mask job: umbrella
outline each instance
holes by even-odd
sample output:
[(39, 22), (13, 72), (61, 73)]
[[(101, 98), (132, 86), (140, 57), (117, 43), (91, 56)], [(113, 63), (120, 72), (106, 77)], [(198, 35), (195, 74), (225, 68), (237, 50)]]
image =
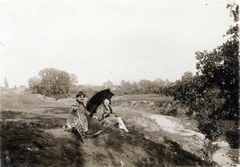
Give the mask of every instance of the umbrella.
[(110, 100), (114, 94), (109, 90), (111, 89), (105, 89), (103, 90), (94, 92), (92, 96), (88, 99), (86, 106), (86, 109), (92, 114), (93, 114), (98, 106), (106, 99), (108, 99), (110, 102)]

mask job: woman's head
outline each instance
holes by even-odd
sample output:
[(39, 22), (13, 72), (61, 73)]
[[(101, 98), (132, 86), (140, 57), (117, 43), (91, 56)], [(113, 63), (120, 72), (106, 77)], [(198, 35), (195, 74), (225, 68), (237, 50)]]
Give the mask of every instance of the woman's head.
[(106, 99), (103, 101), (104, 105), (109, 105), (109, 101), (110, 100)]
[(80, 93), (79, 91), (76, 95), (76, 98), (80, 97), (79, 96), (83, 98), (86, 96), (81, 90)]
[(81, 91), (77, 93), (76, 96), (77, 100), (82, 101), (86, 95)]

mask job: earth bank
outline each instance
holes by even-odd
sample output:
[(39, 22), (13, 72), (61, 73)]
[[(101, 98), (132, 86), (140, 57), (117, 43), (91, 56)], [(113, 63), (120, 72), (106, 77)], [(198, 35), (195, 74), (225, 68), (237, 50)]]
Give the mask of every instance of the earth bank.
[[(127, 118), (126, 123), (130, 131), (131, 132), (127, 133), (114, 127), (105, 127), (103, 134), (96, 137), (97, 138), (86, 139), (86, 143), (83, 144), (79, 139), (79, 136), (70, 132), (66, 132), (61, 129), (62, 125), (65, 123), (65, 119), (61, 118), (42, 118), (39, 115), (39, 119), (34, 119), (6, 121), (1, 121), (1, 143), (2, 157), (1, 161), (3, 166), (120, 166), (124, 163), (124, 166), (185, 166), (208, 165), (208, 163), (203, 161), (195, 155), (185, 151), (174, 141), (162, 135), (161, 131), (146, 130), (134, 123), (131, 124), (131, 118)], [(18, 114), (18, 112), (12, 112), (12, 114)], [(3, 111), (3, 115), (8, 112)]]
[(114, 110), (125, 122), (130, 132), (127, 133), (112, 126), (104, 127), (104, 133), (94, 138), (86, 139), (85, 144), (80, 141), (78, 134), (63, 131), (62, 128), (66, 121), (70, 104), (74, 99), (65, 99), (56, 101), (51, 99), (43, 99), (42, 95), (22, 94), (6, 94), (1, 97), (1, 118), (0, 122), (1, 128), (1, 165), (6, 166), (88, 166), (143, 166), (208, 166), (212, 164), (185, 150), (176, 142), (177, 138), (174, 138), (160, 128), (156, 122), (144, 114), (151, 114), (140, 108), (136, 110), (131, 108), (113, 104)]

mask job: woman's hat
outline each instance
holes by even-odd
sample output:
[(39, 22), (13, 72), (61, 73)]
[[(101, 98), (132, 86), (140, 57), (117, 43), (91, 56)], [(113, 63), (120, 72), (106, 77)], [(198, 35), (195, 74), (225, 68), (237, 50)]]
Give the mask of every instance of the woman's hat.
[(76, 94), (76, 98), (78, 98), (78, 97), (83, 95), (85, 98), (86, 95), (81, 91)]

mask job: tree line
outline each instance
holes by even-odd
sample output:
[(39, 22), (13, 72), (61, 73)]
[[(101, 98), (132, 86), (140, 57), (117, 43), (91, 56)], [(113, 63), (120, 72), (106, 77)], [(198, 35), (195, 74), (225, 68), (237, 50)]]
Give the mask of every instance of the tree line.
[(29, 86), (33, 93), (39, 93), (49, 97), (53, 97), (57, 99), (62, 98), (71, 97), (75, 95), (79, 90), (84, 91), (88, 95), (93, 93), (94, 91), (109, 88), (117, 95), (136, 94), (148, 94), (152, 93), (163, 94), (166, 90), (165, 88), (172, 84), (171, 82), (167, 80), (157, 79), (154, 81), (144, 79), (137, 82), (133, 82), (122, 80), (120, 85), (115, 85), (110, 81), (105, 82), (102, 86), (86, 85), (77, 85), (78, 79), (75, 74), (70, 74), (65, 71), (60, 70), (53, 68), (45, 68), (39, 72), (39, 76), (30, 78), (28, 82)]

